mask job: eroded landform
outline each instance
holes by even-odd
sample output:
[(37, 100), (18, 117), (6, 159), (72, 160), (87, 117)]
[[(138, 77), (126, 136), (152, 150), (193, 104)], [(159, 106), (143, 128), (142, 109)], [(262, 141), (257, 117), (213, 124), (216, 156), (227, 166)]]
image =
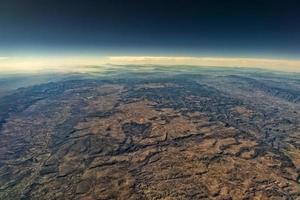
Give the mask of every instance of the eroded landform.
[(300, 199), (300, 133), (299, 120), (300, 84), (299, 79), (287, 78), (258, 77), (251, 75), (213, 75), (194, 73), (188, 74), (176, 74), (161, 77), (127, 73), (122, 77), (101, 79), (71, 80), (45, 84), (21, 89), (1, 100), (0, 124), (0, 199), (173, 199)]

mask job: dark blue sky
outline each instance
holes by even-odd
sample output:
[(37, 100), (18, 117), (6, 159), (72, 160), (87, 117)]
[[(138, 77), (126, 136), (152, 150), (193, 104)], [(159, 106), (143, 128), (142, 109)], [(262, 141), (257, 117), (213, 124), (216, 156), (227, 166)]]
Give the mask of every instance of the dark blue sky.
[(125, 1), (117, 0), (87, 0), (83, 1), (71, 0), (0, 0), (0, 54), (55, 52), (64, 52), (68, 53), (77, 52), (101, 52), (123, 54), (171, 54), (200, 55), (204, 54), (215, 55), (226, 55), (264, 57), (286, 57), (297, 58), (300, 52), (300, 4), (295, 1), (242, 0), (238, 1), (222, 0), (217, 1), (211, 0), (204, 1), (196, 0), (129, 0)]

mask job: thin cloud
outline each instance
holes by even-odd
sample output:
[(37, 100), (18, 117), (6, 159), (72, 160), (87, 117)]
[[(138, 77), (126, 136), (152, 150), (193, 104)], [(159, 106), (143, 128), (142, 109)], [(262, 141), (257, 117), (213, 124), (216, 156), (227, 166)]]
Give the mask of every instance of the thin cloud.
[(16, 57), (9, 58), (7, 57), (0, 57), (0, 73), (37, 73), (50, 71), (57, 72), (86, 72), (95, 70), (92, 66), (102, 66), (98, 69), (102, 68), (111, 67), (111, 65), (106, 65), (106, 63), (125, 66), (129, 64), (141, 65), (141, 66), (149, 64), (154, 65), (168, 66), (175, 65), (187, 65), (213, 67), (236, 67), (259, 68), (284, 71), (287, 72), (300, 72), (300, 60), (290, 60), (268, 59), (244, 58), (204, 57), (191, 57), (169, 56), (121, 56), (99, 57), (79, 57), (81, 56), (67, 57), (61, 56), (63, 57)]
[(239, 67), (260, 68), (271, 69), (276, 70), (294, 72), (300, 72), (300, 60), (288, 60), (270, 59), (248, 58), (238, 58), (216, 57), (179, 57), (175, 56), (173, 57), (137, 56), (109, 56), (109, 61), (114, 64), (147, 64), (170, 65), (192, 65), (205, 66), (228, 67)]

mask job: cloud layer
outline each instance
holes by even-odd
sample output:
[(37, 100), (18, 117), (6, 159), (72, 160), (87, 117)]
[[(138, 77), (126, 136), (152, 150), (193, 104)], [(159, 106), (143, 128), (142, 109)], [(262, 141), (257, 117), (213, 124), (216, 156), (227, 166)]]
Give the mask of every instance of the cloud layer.
[(238, 67), (261, 68), (275, 70), (294, 72), (300, 72), (300, 60), (290, 60), (268, 59), (244, 58), (235, 58), (213, 57), (162, 57), (140, 56), (136, 57), (132, 56), (116, 56), (112, 57), (108, 57), (111, 63), (124, 64), (149, 64), (172, 65), (188, 65), (205, 66), (228, 67)]
[(164, 65), (168, 66), (173, 65), (186, 65), (220, 67), (238, 67), (259, 68), (284, 71), (289, 72), (300, 72), (300, 60), (290, 60), (268, 59), (245, 58), (211, 57), (185, 57), (171, 56), (167, 57), (161, 56), (122, 56), (96, 57), (70, 56), (66, 57), (63, 56), (59, 57), (14, 57), (10, 58), (6, 57), (0, 57), (0, 73), (26, 73), (55, 72), (88, 72), (95, 69), (95, 66), (104, 66), (109, 67), (109, 64), (124, 65), (132, 64), (137, 65)]

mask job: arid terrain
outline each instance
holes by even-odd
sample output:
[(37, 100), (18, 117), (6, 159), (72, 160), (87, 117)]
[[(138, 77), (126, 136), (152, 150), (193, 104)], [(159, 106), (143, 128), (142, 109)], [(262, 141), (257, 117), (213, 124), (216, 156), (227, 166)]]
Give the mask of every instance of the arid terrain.
[(280, 73), (262, 70), (184, 67), (164, 67), (154, 66), (140, 70), (135, 66), (127, 66), (126, 68), (108, 72), (104, 75), (87, 78), (62, 80), (21, 88), (0, 99), (0, 199), (6, 200), (29, 199), (41, 200), (72, 199), (94, 200), (107, 199), (211, 199), (224, 200), (254, 199), (261, 200), (268, 199), (281, 200), (300, 199), (300, 75)]

